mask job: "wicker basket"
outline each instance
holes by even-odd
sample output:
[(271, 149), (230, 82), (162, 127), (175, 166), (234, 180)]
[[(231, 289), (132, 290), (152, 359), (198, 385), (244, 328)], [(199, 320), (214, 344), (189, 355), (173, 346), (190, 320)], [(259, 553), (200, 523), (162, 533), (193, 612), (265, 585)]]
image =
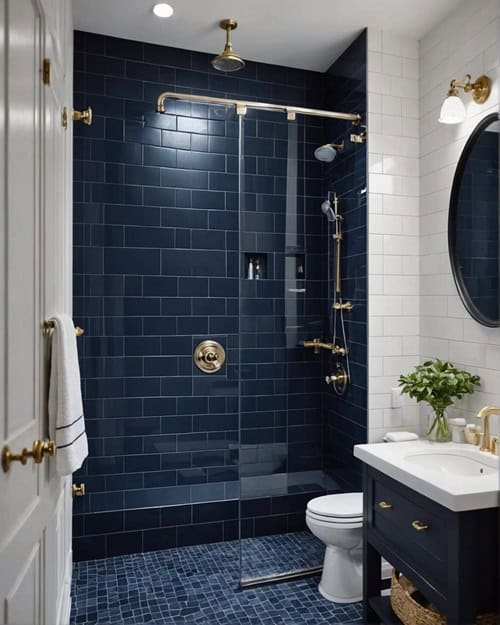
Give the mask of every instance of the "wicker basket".
[[(414, 599), (412, 595), (417, 590), (409, 580), (403, 576), (395, 569), (393, 569), (391, 584), (391, 605), (394, 612), (404, 625), (447, 625), (447, 618), (439, 612), (434, 606), (430, 605), (426, 607)], [(478, 615), (475, 620), (475, 625), (497, 625), (497, 615), (494, 613), (485, 613), (487, 614)]]

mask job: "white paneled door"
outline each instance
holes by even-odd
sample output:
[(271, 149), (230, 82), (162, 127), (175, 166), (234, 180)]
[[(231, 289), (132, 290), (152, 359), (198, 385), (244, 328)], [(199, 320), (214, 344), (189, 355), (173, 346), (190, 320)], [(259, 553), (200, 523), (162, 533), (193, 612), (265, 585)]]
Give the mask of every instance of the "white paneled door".
[(50, 456), (49, 434), (47, 415), (47, 384), (49, 368), (49, 337), (44, 336), (41, 327), (43, 321), (57, 312), (71, 313), (71, 128), (64, 128), (62, 122), (64, 106), (71, 112), (72, 66), (71, 0), (0, 0), (0, 449), (3, 461), (0, 470), (0, 625), (63, 625), (69, 622), (71, 565), (71, 482), (56, 475), (54, 458)]

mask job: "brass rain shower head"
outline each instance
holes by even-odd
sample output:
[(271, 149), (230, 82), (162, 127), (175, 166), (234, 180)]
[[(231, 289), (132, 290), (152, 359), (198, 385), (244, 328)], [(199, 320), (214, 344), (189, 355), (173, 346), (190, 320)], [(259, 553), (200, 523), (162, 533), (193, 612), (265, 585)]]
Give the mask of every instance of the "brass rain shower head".
[(233, 72), (245, 68), (245, 62), (238, 54), (233, 51), (231, 39), (231, 31), (237, 28), (238, 24), (236, 20), (229, 18), (221, 21), (219, 25), (221, 29), (226, 30), (226, 42), (223, 52), (210, 61), (214, 69), (224, 72)]

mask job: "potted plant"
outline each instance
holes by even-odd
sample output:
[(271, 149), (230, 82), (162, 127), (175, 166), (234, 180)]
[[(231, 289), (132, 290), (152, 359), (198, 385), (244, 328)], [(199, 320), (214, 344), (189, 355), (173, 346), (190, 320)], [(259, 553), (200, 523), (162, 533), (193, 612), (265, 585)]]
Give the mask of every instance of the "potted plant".
[(451, 440), (451, 433), (445, 412), (447, 408), (453, 404), (456, 399), (460, 399), (465, 395), (473, 393), (480, 384), (480, 377), (463, 370), (457, 369), (452, 363), (437, 359), (427, 361), (415, 367), (414, 371), (406, 375), (400, 375), (399, 382), (403, 394), (407, 394), (418, 402), (427, 402), (435, 412), (427, 434), (428, 439), (440, 442), (447, 442)]

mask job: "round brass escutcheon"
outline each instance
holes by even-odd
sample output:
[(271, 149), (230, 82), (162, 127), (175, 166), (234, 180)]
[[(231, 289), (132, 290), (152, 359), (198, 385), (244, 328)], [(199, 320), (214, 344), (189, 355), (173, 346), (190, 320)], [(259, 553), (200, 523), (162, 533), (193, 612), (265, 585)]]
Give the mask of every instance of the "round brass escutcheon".
[(206, 374), (216, 373), (222, 369), (226, 359), (226, 354), (222, 345), (216, 341), (210, 340), (205, 340), (196, 347), (194, 354), (194, 361), (198, 368)]

